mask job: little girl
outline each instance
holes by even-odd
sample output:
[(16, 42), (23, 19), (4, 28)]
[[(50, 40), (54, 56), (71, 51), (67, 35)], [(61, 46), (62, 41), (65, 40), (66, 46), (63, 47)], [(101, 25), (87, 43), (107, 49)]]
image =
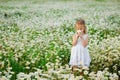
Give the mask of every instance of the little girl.
[(81, 66), (85, 66), (89, 67), (91, 60), (87, 47), (89, 46), (87, 46), (88, 44), (88, 35), (86, 31), (87, 31), (85, 24), (85, 21), (83, 19), (79, 19), (78, 21), (77, 19), (75, 26), (76, 32), (73, 36), (72, 45), (71, 53), (69, 65), (73, 66), (72, 67), (72, 71), (74, 68), (77, 68)]

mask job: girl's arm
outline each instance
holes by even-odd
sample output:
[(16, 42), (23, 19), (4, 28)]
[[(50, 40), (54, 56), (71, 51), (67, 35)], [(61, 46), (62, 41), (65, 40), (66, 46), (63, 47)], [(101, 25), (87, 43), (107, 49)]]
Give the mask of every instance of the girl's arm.
[(75, 46), (77, 44), (78, 36), (76, 33), (75, 35), (73, 35), (72, 45)]
[(81, 38), (83, 46), (86, 47), (88, 44), (88, 34), (85, 39), (82, 37)]

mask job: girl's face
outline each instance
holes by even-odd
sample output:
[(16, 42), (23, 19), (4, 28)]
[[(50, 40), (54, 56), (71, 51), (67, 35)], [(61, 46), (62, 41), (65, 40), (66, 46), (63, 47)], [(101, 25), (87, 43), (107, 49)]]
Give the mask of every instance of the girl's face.
[(84, 31), (84, 27), (82, 26), (76, 26), (77, 33), (78, 32), (83, 32)]

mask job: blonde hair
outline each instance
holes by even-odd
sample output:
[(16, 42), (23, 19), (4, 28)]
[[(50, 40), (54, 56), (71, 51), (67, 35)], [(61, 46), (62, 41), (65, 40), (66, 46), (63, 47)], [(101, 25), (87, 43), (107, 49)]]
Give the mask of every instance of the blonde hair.
[(83, 31), (85, 35), (87, 33), (87, 29), (85, 25), (85, 21), (84, 20), (80, 18), (80, 19), (77, 20), (75, 25), (75, 29), (77, 29), (79, 27), (80, 28), (84, 27), (84, 31)]

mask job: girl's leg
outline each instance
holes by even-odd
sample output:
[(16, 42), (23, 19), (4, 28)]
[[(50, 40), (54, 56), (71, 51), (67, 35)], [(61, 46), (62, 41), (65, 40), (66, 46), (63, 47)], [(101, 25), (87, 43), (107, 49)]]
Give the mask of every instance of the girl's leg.
[(73, 72), (75, 68), (78, 68), (78, 66), (72, 66), (72, 70)]

